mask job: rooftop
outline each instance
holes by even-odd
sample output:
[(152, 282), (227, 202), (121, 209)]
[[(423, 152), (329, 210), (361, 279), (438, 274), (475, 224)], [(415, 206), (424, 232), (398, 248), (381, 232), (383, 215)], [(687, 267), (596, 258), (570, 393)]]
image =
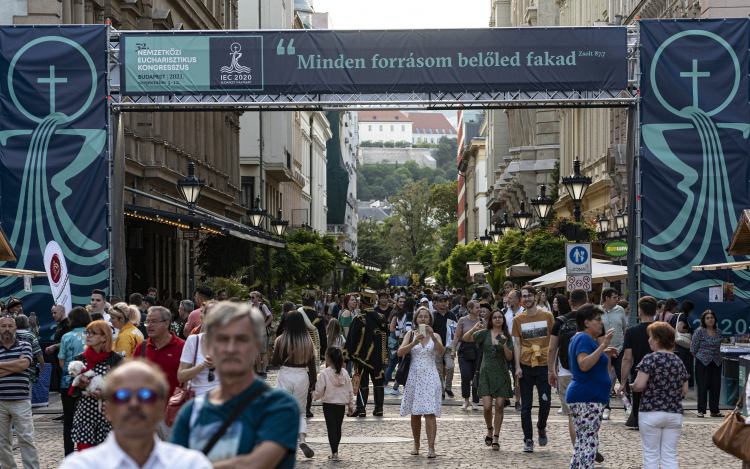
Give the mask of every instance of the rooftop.
[(411, 119), (403, 113), (399, 111), (359, 111), (358, 116), (360, 122), (411, 122)]
[(448, 121), (442, 113), (423, 113), (413, 112), (406, 114), (407, 118), (412, 121), (413, 133), (428, 134), (441, 134), (456, 135), (456, 130)]

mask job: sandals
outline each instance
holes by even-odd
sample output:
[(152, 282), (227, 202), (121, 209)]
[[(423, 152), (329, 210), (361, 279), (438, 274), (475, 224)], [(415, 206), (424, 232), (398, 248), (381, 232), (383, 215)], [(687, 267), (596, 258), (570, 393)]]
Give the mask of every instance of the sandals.
[(413, 455), (419, 455), (419, 446), (416, 444), (414, 444), (414, 449), (412, 450), (410, 454)]
[(722, 413), (710, 413), (711, 417), (724, 417), (724, 414)]
[(435, 452), (434, 448), (430, 448), (429, 447), (428, 458), (433, 459), (431, 458), (436, 458), (437, 456)]
[[(485, 442), (486, 446), (491, 446), (492, 444), (492, 437), (488, 436), (485, 437)], [(492, 430), (494, 429), (494, 425), (493, 427), (489, 427), (486, 429), (490, 430)]]
[(495, 438), (498, 438), (498, 442), (492, 442), (492, 450), (495, 451), (499, 451), (500, 447), (499, 446), (499, 435), (494, 435)]

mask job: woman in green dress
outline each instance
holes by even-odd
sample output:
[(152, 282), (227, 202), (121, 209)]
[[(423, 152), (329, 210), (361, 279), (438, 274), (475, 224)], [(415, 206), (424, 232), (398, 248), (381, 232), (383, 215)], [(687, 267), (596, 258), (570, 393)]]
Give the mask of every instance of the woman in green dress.
[[(495, 309), (490, 313), (490, 319), (485, 327), (479, 322), (470, 330), (465, 333), (461, 339), (465, 342), (475, 342), (477, 346), (483, 349), (483, 357), (479, 374), (478, 394), (482, 399), (484, 416), (488, 431), (484, 442), (494, 450), (499, 450), (499, 435), (503, 419), (504, 400), (513, 397), (513, 391), (508, 367), (508, 363), (513, 357), (511, 336), (502, 311)], [(493, 398), (495, 402), (495, 413), (493, 426), (492, 403)], [(493, 435), (493, 429), (498, 433)]]

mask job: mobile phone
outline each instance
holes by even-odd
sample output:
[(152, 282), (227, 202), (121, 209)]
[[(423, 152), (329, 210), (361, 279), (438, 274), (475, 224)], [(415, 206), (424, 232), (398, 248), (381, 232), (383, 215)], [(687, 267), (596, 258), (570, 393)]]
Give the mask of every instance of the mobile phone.
[(506, 341), (506, 338), (501, 336), (501, 334), (499, 334), (496, 336), (496, 340), (497, 338), (499, 344), (504, 345)]
[(424, 336), (426, 335), (426, 325), (424, 324), (420, 324), (419, 327), (419, 333)]

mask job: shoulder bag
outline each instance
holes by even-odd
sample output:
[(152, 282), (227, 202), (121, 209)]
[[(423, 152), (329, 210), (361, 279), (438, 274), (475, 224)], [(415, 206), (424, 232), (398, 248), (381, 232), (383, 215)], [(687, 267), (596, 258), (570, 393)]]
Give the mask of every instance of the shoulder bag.
[[(678, 332), (677, 326), (679, 328), (680, 319), (678, 318), (676, 323), (675, 332), (675, 343), (680, 346), (688, 349), (691, 347), (692, 339), (692, 333), (684, 333)], [(684, 314), (679, 315), (684, 317)]]
[[(411, 362), (411, 351), (405, 355), (405, 356), (401, 358), (395, 378), (396, 382), (404, 385), (407, 383)], [(409, 330), (410, 338), (412, 333)]]
[(225, 433), (229, 427), (249, 405), (254, 400), (261, 395), (266, 392), (269, 388), (266, 384), (262, 385), (255, 391), (246, 397), (233, 411), (223, 423), (216, 433), (211, 438), (202, 451), (203, 455), (207, 455)]
[[(195, 392), (191, 388), (192, 379), (188, 383), (175, 388), (173, 395), (170, 398), (166, 407), (164, 417), (165, 423), (168, 427), (172, 426), (179, 412), (183, 405), (195, 396)], [(200, 346), (200, 335), (197, 336), (193, 362), (193, 366), (196, 366), (197, 352)]]
[(750, 461), (750, 425), (747, 425), (745, 417), (740, 412), (743, 406), (743, 402), (746, 398), (746, 394), (747, 380), (734, 410), (728, 412), (719, 428), (715, 432), (712, 439), (716, 447), (723, 451), (744, 461)]

